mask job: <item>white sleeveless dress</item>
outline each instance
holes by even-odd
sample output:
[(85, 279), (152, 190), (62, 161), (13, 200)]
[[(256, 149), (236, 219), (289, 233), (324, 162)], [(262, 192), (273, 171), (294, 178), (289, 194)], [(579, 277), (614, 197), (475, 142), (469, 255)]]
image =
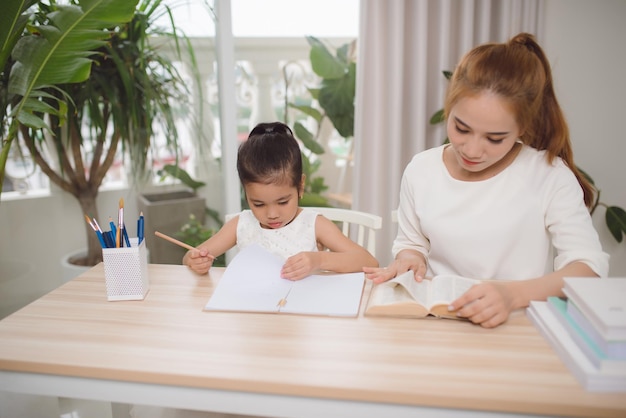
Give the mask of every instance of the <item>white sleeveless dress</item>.
[(262, 228), (259, 222), (254, 216), (251, 210), (244, 210), (239, 215), (237, 230), (237, 248), (240, 250), (251, 244), (256, 244), (269, 251), (285, 259), (300, 252), (318, 251), (315, 229), (315, 222), (319, 213), (310, 209), (304, 208), (291, 223), (283, 227), (276, 229), (268, 229)]

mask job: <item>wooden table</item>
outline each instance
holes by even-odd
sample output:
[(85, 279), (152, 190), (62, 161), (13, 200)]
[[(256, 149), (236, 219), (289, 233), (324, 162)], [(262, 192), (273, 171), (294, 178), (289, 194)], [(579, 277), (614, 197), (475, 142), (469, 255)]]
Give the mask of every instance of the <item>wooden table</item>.
[(626, 416), (626, 397), (622, 394), (586, 393), (521, 311), (499, 328), (488, 330), (459, 320), (367, 318), (339, 318), (270, 314), (203, 312), (203, 308), (223, 271), (213, 268), (209, 276), (196, 276), (183, 266), (149, 265), (151, 288), (145, 301), (107, 302), (102, 263), (0, 322), (0, 390), (47, 395), (270, 416), (317, 417), (359, 416), (414, 417), (419, 411), (428, 416), (485, 416), (485, 410), (505, 414), (530, 414), (572, 416)]

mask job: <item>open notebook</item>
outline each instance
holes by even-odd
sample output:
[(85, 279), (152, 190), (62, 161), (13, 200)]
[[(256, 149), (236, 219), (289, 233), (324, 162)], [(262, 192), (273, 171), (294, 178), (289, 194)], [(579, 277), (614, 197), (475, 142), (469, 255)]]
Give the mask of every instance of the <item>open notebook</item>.
[(280, 271), (284, 263), (283, 259), (256, 245), (252, 245), (240, 250), (228, 266), (204, 309), (210, 311), (224, 311), (257, 312), (354, 317), (358, 315), (365, 280), (363, 272), (340, 274), (315, 274), (298, 281), (290, 281), (280, 277)]

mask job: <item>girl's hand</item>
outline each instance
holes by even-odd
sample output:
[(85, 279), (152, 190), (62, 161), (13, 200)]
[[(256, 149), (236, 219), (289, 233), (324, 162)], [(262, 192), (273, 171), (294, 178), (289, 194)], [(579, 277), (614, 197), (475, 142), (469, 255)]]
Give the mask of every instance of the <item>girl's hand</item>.
[(483, 282), (472, 287), (464, 294), (456, 300), (451, 303), (448, 310), (453, 311), (458, 309), (457, 316), (466, 318), (475, 323), (487, 328), (492, 328), (501, 324), (507, 320), (511, 312), (515, 309), (514, 302), (514, 292), (510, 283)]
[(425, 259), (421, 254), (414, 253), (409, 255), (401, 252), (393, 262), (384, 268), (362, 267), (366, 278), (371, 280), (375, 283), (379, 283), (387, 281), (407, 271), (412, 270), (414, 273), (415, 280), (419, 282), (422, 281), (427, 271)]
[(214, 258), (208, 251), (204, 250), (194, 249), (196, 250), (189, 250), (186, 254), (183, 259), (183, 264), (187, 265), (191, 270), (198, 274), (206, 274), (209, 270), (212, 265)]
[(319, 269), (320, 263), (320, 252), (301, 252), (288, 258), (283, 266), (281, 270), (281, 277), (290, 280), (299, 280), (308, 276)]

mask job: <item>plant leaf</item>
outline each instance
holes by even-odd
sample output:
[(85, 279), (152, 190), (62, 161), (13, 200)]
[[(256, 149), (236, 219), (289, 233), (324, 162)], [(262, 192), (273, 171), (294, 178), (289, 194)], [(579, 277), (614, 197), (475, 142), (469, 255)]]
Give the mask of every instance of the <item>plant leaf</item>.
[(219, 212), (217, 210), (207, 207), (206, 206), (205, 211), (206, 215), (214, 221), (218, 226), (220, 229), (223, 225), (223, 221), (221, 217)]
[(623, 235), (626, 234), (626, 211), (620, 207), (615, 206), (611, 206), (607, 208), (605, 215), (606, 224), (613, 237), (615, 238), (617, 242), (622, 243)]
[(429, 122), (431, 125), (435, 125), (441, 123), (445, 120), (444, 117), (444, 111), (445, 110), (441, 109), (439, 110), (433, 114)]
[[(102, 29), (131, 20), (138, 0), (79, 0), (80, 7), (72, 5), (55, 5), (55, 9), (47, 15), (51, 24), (30, 27), (29, 33), (22, 35), (23, 11), (31, 4), (30, 0), (16, 0), (3, 4), (2, 21), (8, 25), (0, 40), (4, 49), (14, 45), (11, 51), (12, 56), (15, 61), (10, 70), (7, 92), (22, 97), (11, 110), (12, 120), (7, 136), (3, 139), (0, 157), (0, 194), (2, 190), (7, 155), (13, 140), (17, 134), (17, 123), (38, 129), (47, 128), (42, 116), (34, 111), (40, 106), (32, 101), (40, 100), (39, 92), (47, 87), (58, 84), (75, 83), (83, 81), (89, 76), (91, 62), (89, 58), (97, 47), (101, 46), (110, 34)], [(64, 108), (62, 101), (57, 99), (60, 108)], [(7, 122), (4, 114), (1, 123)], [(15, 42), (17, 35), (21, 37)]]
[(313, 88), (307, 87), (307, 89), (311, 95), (311, 96), (314, 100), (318, 100), (319, 98), (319, 96), (320, 88)]
[(132, 19), (137, 0), (80, 0), (80, 7), (70, 5), (60, 6), (48, 15), (53, 25), (44, 25), (34, 28), (38, 32), (29, 36), (23, 36), (16, 44), (12, 54), (16, 62), (11, 71), (9, 86), (10, 92), (27, 98), (31, 91), (42, 86), (59, 84), (80, 82), (88, 79), (91, 62), (89, 58), (95, 49), (103, 45), (110, 34), (102, 29)]
[(174, 178), (179, 179), (182, 183), (196, 191), (197, 189), (206, 185), (206, 183), (199, 181), (194, 180), (189, 174), (188, 172), (181, 168), (176, 165), (167, 164), (162, 168), (162, 172), (167, 174)]
[(23, 13), (38, 1), (36, 0), (4, 0), (2, 7), (2, 13), (0, 13), (0, 69), (4, 69), (7, 61), (25, 26), (28, 20), (28, 15)]
[(305, 37), (311, 46), (310, 55), (310, 60), (313, 71), (322, 78), (327, 79), (334, 79), (342, 77), (347, 70), (346, 64), (332, 54), (326, 46), (318, 39), (312, 36)]
[(302, 112), (316, 120), (318, 123), (322, 121), (323, 116), (319, 110), (310, 106), (306, 105), (298, 105), (293, 103), (289, 103), (289, 106)]
[(354, 104), (356, 77), (356, 64), (352, 63), (349, 68), (351, 69), (339, 79), (323, 80), (318, 99), (321, 107), (325, 109), (326, 114), (342, 137), (347, 138), (354, 135)]
[(328, 200), (324, 197), (318, 194), (312, 193), (304, 193), (303, 198), (300, 200), (299, 205), (305, 207), (329, 207)]
[(313, 153), (318, 155), (324, 153), (325, 151), (321, 144), (316, 141), (311, 133), (299, 122), (295, 122), (294, 127), (294, 132), (297, 138), (301, 140), (305, 148), (309, 150)]
[(328, 187), (325, 183), (325, 181), (323, 177), (314, 177), (310, 183), (310, 189), (311, 193), (314, 193), (319, 194), (324, 191), (328, 189)]

